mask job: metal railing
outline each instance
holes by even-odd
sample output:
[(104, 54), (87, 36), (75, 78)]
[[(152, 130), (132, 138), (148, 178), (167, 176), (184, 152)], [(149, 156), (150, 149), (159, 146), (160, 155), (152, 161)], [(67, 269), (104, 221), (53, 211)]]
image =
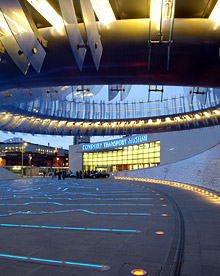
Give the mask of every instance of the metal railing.
[(210, 109), (220, 104), (220, 99), (212, 90), (207, 92), (207, 93), (201, 102), (196, 96), (193, 102), (191, 96), (182, 96), (161, 101), (143, 102), (145, 101), (137, 102), (136, 101), (130, 102), (121, 102), (107, 103), (103, 101), (98, 102), (92, 101), (93, 102), (88, 101), (80, 102), (64, 100), (54, 100), (42, 98), (38, 98), (24, 103), (14, 102), (8, 105), (17, 110), (22, 110), (23, 113), (31, 114), (34, 116), (42, 115), (48, 117), (54, 117), (58, 119), (75, 120), (110, 120), (126, 120), (148, 118), (193, 112), (200, 111), (206, 109)]

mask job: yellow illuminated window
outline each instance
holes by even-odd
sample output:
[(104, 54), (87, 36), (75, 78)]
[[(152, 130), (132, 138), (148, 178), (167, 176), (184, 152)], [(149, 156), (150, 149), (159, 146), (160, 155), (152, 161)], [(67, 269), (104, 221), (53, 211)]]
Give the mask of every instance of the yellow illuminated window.
[(160, 140), (155, 142), (147, 143), (139, 145), (129, 146), (117, 151), (116, 150), (112, 151), (105, 152), (83, 153), (83, 169), (88, 168), (93, 169), (97, 166), (107, 166), (111, 167), (113, 171), (130, 170), (145, 168), (151, 166), (155, 166), (160, 164)]

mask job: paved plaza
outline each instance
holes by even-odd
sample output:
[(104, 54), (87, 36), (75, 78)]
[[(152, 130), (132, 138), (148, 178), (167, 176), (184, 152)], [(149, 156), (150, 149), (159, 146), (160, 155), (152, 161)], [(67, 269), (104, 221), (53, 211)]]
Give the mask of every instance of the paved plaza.
[(84, 276), (105, 275), (109, 276), (124, 275), (132, 275), (131, 271), (138, 269), (144, 269), (148, 275), (174, 275), (175, 271), (179, 270), (180, 275), (219, 275), (220, 245), (219, 237), (220, 231), (219, 215), (220, 211), (220, 205), (206, 198), (188, 191), (149, 183), (117, 181), (112, 179), (70, 179), (60, 180), (49, 178), (33, 178), (0, 182), (0, 238), (1, 242), (0, 257), (0, 276), (32, 276), (79, 275)]

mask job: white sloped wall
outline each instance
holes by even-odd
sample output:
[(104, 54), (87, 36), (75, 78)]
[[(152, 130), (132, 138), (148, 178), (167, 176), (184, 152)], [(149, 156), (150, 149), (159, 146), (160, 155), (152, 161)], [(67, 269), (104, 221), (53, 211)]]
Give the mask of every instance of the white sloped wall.
[(14, 179), (18, 179), (19, 177), (15, 174), (1, 167), (0, 168), (0, 180), (5, 180)]
[(128, 171), (116, 172), (112, 174), (113, 176), (130, 177), (151, 179), (155, 179), (171, 181), (201, 186), (218, 191), (220, 192), (220, 144), (219, 144), (199, 154), (187, 159), (165, 165), (132, 171)]

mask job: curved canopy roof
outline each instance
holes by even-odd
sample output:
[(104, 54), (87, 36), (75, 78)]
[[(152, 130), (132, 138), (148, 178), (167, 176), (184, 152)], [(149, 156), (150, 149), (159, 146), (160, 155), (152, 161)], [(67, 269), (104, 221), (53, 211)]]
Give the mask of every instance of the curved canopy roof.
[[(49, 18), (49, 12), (44, 14), (36, 9), (32, 3), (37, 1), (22, 0), (20, 5), (18, 0), (11, 1), (0, 1), (0, 7), (3, 13), (0, 25), (0, 39), (2, 43), (0, 69), (0, 90), (15, 88), (24, 88), (72, 85), (135, 84), (192, 86), (220, 87), (220, 64), (219, 59), (220, 29), (215, 20), (209, 18), (218, 0), (137, 0), (109, 0), (110, 5), (115, 17), (114, 21), (105, 26), (89, 6), (90, 0), (69, 0), (64, 3), (70, 3), (59, 7), (59, 0), (48, 0), (51, 9), (53, 9), (61, 20), (61, 25), (59, 30), (52, 25), (55, 17)], [(150, 11), (160, 1), (167, 5), (166, 14), (163, 8), (163, 17), (155, 19)], [(80, 36), (84, 44), (77, 43)], [(156, 26), (158, 22), (162, 24), (158, 30)], [(92, 17), (98, 24), (91, 23)], [(91, 0), (93, 2), (105, 2), (105, 0), (101, 1)], [(76, 15), (75, 22), (73, 18), (74, 11)], [(84, 53), (79, 57), (75, 57), (80, 53)], [(7, 32), (8, 28), (6, 22), (11, 29)], [(40, 4), (46, 0), (39, 0)], [(69, 6), (72, 10), (68, 14)], [(83, 45), (88, 49), (83, 50)], [(74, 36), (77, 32), (78, 38)], [(23, 22), (19, 17), (23, 17)], [(61, 17), (63, 16), (64, 24)]]
[[(65, 87), (72, 87), (73, 91), (77, 86), (114, 85), (128, 85), (137, 84), (182, 86), (214, 88), (220, 87), (220, 11), (214, 12), (220, 5), (220, 0), (102, 0), (24, 0), (0, 0), (0, 92), (0, 116), (2, 121), (0, 129), (15, 131), (69, 135), (108, 135), (120, 133), (129, 134), (142, 131), (147, 132), (166, 131), (219, 124), (219, 109), (219, 97), (214, 93), (210, 96), (210, 101), (204, 104), (198, 103), (198, 108), (194, 109), (193, 102), (186, 106), (183, 101), (178, 105), (172, 104), (173, 113), (157, 114), (158, 118), (148, 113), (147, 109), (140, 111), (146, 115), (137, 116), (138, 109), (132, 109), (133, 119), (129, 112), (130, 109), (125, 106), (123, 113), (125, 117), (121, 118), (121, 111), (117, 105), (112, 109), (103, 102), (96, 106), (95, 103), (79, 103), (69, 102), (66, 95)], [(193, 95), (201, 93), (199, 89), (193, 89)], [(134, 118), (140, 120), (141, 124), (137, 129), (138, 122), (133, 122)], [(205, 99), (211, 94), (207, 91), (203, 93)], [(176, 116), (182, 116), (181, 121), (175, 120)], [(130, 119), (128, 123), (122, 124), (124, 119)], [(186, 118), (192, 118), (190, 125)], [(78, 122), (83, 119), (86, 125)], [(104, 21), (109, 17), (108, 24)]]

